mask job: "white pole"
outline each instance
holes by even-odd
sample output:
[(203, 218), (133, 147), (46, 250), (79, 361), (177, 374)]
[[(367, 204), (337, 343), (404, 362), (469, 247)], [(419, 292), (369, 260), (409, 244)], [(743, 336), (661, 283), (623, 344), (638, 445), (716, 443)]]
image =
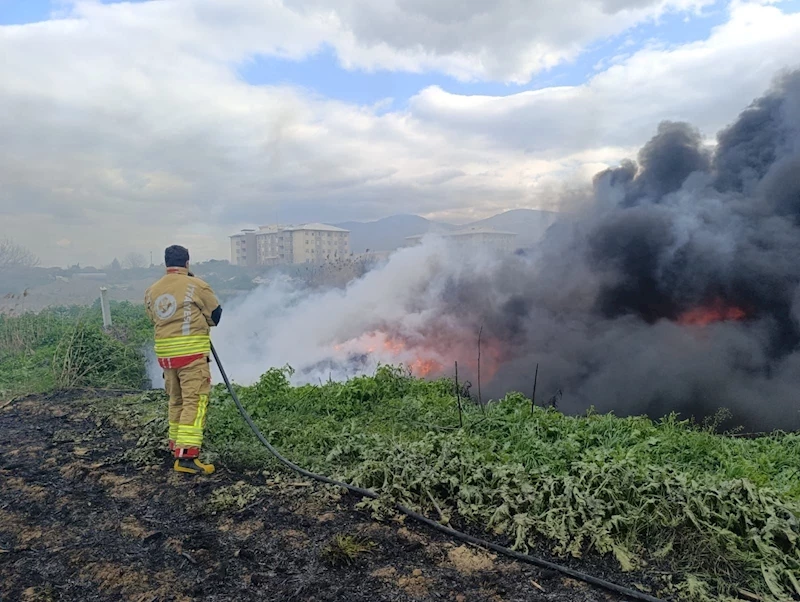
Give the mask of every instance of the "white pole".
[(101, 305), (103, 320), (103, 324), (105, 329), (109, 329), (112, 325), (112, 321), (111, 317), (109, 301), (107, 295), (107, 287), (100, 287), (100, 293)]

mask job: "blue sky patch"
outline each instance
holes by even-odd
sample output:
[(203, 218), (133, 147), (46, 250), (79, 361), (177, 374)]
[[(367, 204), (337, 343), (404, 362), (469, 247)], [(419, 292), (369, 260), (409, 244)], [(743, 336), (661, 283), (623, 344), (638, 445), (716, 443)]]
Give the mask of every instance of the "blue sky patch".
[[(0, 25), (19, 25), (50, 20), (54, 16), (68, 8), (73, 3), (69, 0), (0, 0)], [(139, 3), (153, 0), (99, 0), (104, 4), (125, 3)]]
[[(648, 45), (676, 46), (708, 38), (713, 28), (724, 23), (727, 18), (727, 0), (719, 0), (700, 15), (685, 13), (667, 15), (655, 22), (647, 22), (611, 38), (593, 43), (574, 60), (538, 74), (527, 84), (521, 85), (498, 82), (463, 82), (441, 73), (410, 73), (381, 70), (372, 73), (359, 70), (348, 70), (341, 67), (334, 50), (329, 45), (302, 61), (297, 61), (267, 56), (255, 56), (239, 65), (237, 69), (242, 80), (252, 85), (290, 85), (306, 89), (319, 96), (364, 105), (371, 105), (390, 98), (394, 101), (382, 107), (382, 111), (403, 109), (411, 97), (428, 86), (437, 85), (454, 94), (504, 96), (527, 90), (535, 90), (555, 86), (569, 86), (583, 84), (596, 74)], [(65, 0), (0, 0), (0, 25), (21, 24), (43, 21), (64, 10), (71, 3)], [(785, 13), (800, 12), (800, 0), (785, 0), (779, 4)], [(143, 2), (152, 0), (101, 0), (105, 3)]]
[(655, 22), (645, 23), (614, 37), (590, 45), (577, 59), (536, 75), (529, 83), (521, 85), (498, 82), (462, 82), (444, 74), (428, 73), (421, 74), (386, 71), (369, 72), (342, 68), (333, 49), (328, 47), (302, 61), (266, 56), (254, 57), (240, 65), (238, 71), (241, 78), (252, 85), (294, 85), (308, 90), (321, 96), (364, 105), (371, 105), (388, 98), (393, 98), (392, 106), (385, 106), (383, 110), (393, 110), (404, 107), (412, 96), (428, 86), (437, 85), (454, 94), (504, 96), (527, 90), (534, 90), (555, 86), (580, 85), (619, 59), (631, 54), (648, 44), (679, 45), (708, 38), (713, 28), (724, 23), (727, 18), (726, 2), (720, 1), (706, 9), (702, 15), (670, 14)]
[(48, 20), (52, 9), (50, 0), (0, 0), (0, 25), (18, 25), (43, 21)]

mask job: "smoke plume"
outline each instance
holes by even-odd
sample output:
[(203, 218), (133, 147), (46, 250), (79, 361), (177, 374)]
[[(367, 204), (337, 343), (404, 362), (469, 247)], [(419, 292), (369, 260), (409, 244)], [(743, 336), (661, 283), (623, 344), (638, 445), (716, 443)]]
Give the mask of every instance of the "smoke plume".
[(686, 123), (663, 122), (635, 160), (598, 174), (581, 211), (560, 218), (537, 247), (506, 257), (459, 252), (440, 239), (430, 238), (423, 245), (398, 251), (383, 265), (343, 289), (309, 293), (282, 280), (263, 287), (228, 306), (215, 341), (235, 379), (251, 383), (270, 366), (293, 365), (298, 380), (339, 379), (374, 368), (375, 363), (405, 363), (422, 375), (450, 374), (455, 360), (476, 393), (478, 336), (481, 331), (481, 381), (484, 400), (514, 390), (530, 394), (535, 366), (539, 364), (538, 398), (545, 399), (563, 390), (562, 411), (583, 412), (590, 406), (622, 415), (646, 413), (656, 418), (672, 411), (702, 417), (724, 407), (733, 412), (735, 422), (751, 428), (799, 428), (800, 350), (800, 71), (782, 76), (771, 91), (748, 107), (731, 126), (718, 134), (716, 144), (707, 147), (700, 132)]

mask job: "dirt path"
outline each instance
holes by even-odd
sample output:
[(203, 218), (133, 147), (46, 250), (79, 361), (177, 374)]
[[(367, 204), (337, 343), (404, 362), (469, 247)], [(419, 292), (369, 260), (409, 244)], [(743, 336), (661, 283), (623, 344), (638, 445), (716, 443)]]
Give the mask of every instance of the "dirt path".
[[(290, 480), (271, 483), (258, 474), (244, 481), (223, 469), (211, 478), (199, 479), (173, 473), (166, 453), (161, 466), (143, 470), (124, 460), (123, 453), (134, 446), (132, 434), (121, 432), (106, 420), (93, 417), (83, 401), (65, 398), (27, 399), (0, 407), (0, 601), (66, 600), (128, 600), (140, 602), (203, 600), (324, 601), (443, 601), (466, 602), (562, 601), (577, 602), (613, 601), (621, 599), (567, 579), (459, 545), (415, 525), (382, 524), (353, 509), (351, 498), (338, 499), (330, 490)], [(336, 535), (351, 535), (369, 547), (350, 564), (333, 564), (326, 552)]]

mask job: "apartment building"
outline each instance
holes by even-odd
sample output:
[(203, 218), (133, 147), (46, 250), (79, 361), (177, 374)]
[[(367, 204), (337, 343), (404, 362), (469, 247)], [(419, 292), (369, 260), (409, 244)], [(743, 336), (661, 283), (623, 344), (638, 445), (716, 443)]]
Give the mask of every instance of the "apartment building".
[(256, 240), (256, 230), (250, 229), (245, 229), (239, 234), (231, 236), (231, 263), (237, 265), (251, 267), (257, 265)]
[(230, 237), (231, 241), (231, 262), (236, 265), (246, 266), (296, 264), (312, 263), (317, 264), (330, 263), (350, 255), (349, 231), (325, 224), (314, 223), (298, 226), (286, 226), (274, 225), (262, 226), (257, 230), (248, 229)]
[[(484, 228), (468, 228), (470, 229), (456, 230), (439, 234), (460, 248), (467, 250), (481, 250), (505, 254), (513, 252), (516, 248), (515, 241), (517, 237), (516, 233), (500, 231)], [(409, 247), (421, 243), (423, 235), (417, 235), (405, 238)]]

